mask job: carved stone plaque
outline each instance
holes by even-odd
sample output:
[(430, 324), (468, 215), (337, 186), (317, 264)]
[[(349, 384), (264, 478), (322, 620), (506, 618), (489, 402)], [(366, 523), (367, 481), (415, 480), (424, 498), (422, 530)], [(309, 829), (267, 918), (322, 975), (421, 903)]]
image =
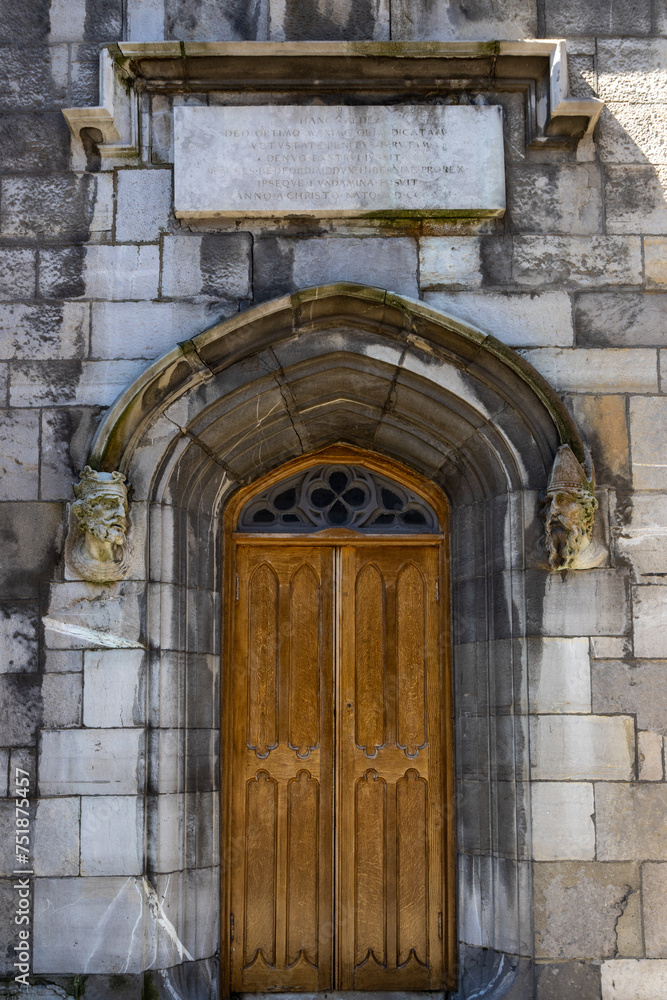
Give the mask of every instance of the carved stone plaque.
[(491, 216), (504, 214), (505, 200), (502, 110), (499, 106), (264, 106), (236, 107), (178, 107), (174, 109), (175, 165), (175, 211), (180, 218), (303, 215), (319, 217), (372, 216)]

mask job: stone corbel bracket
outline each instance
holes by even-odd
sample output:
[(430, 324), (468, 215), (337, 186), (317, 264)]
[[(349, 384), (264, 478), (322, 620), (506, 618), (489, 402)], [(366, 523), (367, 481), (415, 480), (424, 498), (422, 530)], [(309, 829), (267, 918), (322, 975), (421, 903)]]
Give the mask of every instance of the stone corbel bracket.
[(107, 46), (100, 50), (99, 77), (99, 91), (100, 105), (93, 107), (63, 109), (63, 113), (74, 140), (74, 151), (83, 154), (82, 130), (93, 130), (90, 135), (98, 153), (109, 168), (113, 167), (117, 161), (126, 162), (139, 156), (138, 97), (134, 79), (128, 74), (117, 57), (114, 46)]
[(197, 42), (115, 43), (102, 48), (100, 55), (100, 106), (64, 109), (63, 113), (80, 150), (83, 129), (97, 130), (89, 134), (99, 152), (103, 170), (140, 154), (138, 99), (140, 93), (173, 94), (254, 91), (260, 104), (263, 95), (278, 91), (302, 95), (363, 93), (371, 103), (391, 95), (431, 99), (480, 91), (523, 92), (527, 100), (527, 145), (543, 147), (575, 145), (583, 136), (591, 136), (604, 103), (597, 98), (577, 99), (569, 97), (566, 43), (559, 39), (532, 39), (515, 41), (463, 42)]
[[(538, 109), (538, 116), (544, 130), (544, 136), (534, 138), (533, 143), (542, 145), (559, 136), (569, 136), (582, 132), (582, 136), (592, 137), (593, 132), (604, 105), (600, 98), (573, 98), (569, 96), (569, 86), (566, 42), (562, 40), (555, 40), (549, 43), (552, 47), (549, 57), (550, 63), (549, 106)], [(509, 47), (513, 43), (503, 43)], [(532, 45), (540, 45), (538, 41)]]

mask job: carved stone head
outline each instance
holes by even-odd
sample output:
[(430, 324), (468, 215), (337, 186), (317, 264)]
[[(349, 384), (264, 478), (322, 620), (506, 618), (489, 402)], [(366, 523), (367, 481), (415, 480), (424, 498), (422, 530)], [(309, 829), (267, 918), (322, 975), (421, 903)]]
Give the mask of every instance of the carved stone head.
[(577, 567), (577, 561), (591, 543), (597, 501), (594, 494), (595, 484), (593, 468), (587, 455), (587, 469), (583, 468), (568, 445), (562, 445), (558, 451), (541, 505), (541, 514), (545, 527), (545, 546), (551, 571), (558, 571)]
[(128, 502), (125, 475), (119, 472), (97, 472), (86, 466), (80, 476), (80, 482), (74, 485), (76, 500), (71, 509), (78, 522), (79, 536), (71, 548), (71, 560), (78, 573), (85, 579), (100, 582), (120, 579), (124, 573), (124, 560), (128, 521)]

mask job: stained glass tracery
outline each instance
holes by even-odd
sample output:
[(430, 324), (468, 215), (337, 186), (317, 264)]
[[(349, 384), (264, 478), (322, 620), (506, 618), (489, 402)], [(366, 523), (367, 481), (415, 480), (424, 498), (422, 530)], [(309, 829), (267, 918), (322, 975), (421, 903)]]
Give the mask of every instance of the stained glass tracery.
[(247, 502), (240, 514), (238, 528), (243, 531), (274, 532), (315, 531), (333, 527), (343, 527), (362, 532), (376, 533), (429, 533), (438, 531), (438, 518), (430, 504), (417, 494), (385, 476), (356, 465), (330, 465), (317, 466), (301, 472), (269, 488)]

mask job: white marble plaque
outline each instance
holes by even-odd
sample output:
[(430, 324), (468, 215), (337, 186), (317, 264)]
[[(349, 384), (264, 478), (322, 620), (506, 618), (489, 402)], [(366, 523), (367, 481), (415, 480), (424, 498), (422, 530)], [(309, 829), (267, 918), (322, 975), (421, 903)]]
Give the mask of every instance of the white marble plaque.
[(174, 108), (175, 212), (181, 218), (303, 215), (323, 217), (367, 216), (495, 216), (505, 212), (505, 197), (502, 110), (499, 106), (294, 106), (265, 105), (238, 107), (178, 107)]

